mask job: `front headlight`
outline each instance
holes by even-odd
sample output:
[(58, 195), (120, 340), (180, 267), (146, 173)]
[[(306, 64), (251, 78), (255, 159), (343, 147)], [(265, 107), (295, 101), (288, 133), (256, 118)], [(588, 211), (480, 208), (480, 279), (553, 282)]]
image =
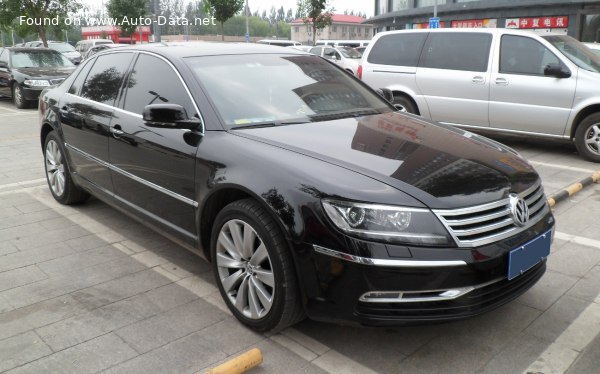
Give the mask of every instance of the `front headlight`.
[(50, 82), (47, 80), (25, 80), (24, 83), (26, 85), (36, 87), (45, 87), (50, 86)]
[(451, 240), (446, 230), (438, 219), (430, 210), (426, 209), (359, 203), (325, 199), (322, 204), (327, 215), (338, 228), (347, 233), (354, 236), (382, 241), (398, 243), (424, 245), (451, 245)]

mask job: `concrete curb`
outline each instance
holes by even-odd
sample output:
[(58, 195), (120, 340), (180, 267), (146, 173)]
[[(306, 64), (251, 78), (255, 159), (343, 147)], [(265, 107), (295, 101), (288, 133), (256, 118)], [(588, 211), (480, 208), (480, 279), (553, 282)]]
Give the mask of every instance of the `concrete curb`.
[(263, 358), (262, 353), (258, 348), (254, 348), (240, 355), (235, 357), (224, 363), (204, 373), (205, 374), (240, 374), (245, 372), (259, 365), (263, 362)]
[(557, 203), (562, 201), (566, 199), (576, 193), (580, 191), (585, 187), (591, 185), (600, 181), (600, 171), (597, 171), (590, 176), (585, 178), (578, 182), (573, 184), (558, 192), (549, 197), (547, 201), (550, 207), (554, 207)]

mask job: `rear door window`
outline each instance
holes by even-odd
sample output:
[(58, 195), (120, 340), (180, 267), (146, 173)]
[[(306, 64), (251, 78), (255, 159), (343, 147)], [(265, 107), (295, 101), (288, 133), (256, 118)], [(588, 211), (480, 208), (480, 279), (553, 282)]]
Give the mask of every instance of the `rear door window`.
[(419, 67), (454, 70), (481, 72), (487, 71), (489, 57), (492, 39), (492, 35), (485, 33), (430, 33), (422, 52)]
[(131, 53), (116, 53), (99, 56), (90, 71), (81, 89), (81, 97), (112, 106), (118, 94), (125, 74), (130, 64), (133, 54)]
[(399, 66), (416, 67), (424, 43), (427, 37), (428, 33), (422, 32), (420, 33), (410, 33), (392, 34), (381, 37), (373, 46), (367, 58), (367, 62), (375, 64)]

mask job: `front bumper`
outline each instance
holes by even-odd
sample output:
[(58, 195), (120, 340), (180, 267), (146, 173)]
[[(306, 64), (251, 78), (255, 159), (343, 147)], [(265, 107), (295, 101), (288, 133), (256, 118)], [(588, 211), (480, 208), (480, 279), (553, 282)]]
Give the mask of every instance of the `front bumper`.
[[(346, 238), (346, 253), (356, 253), (356, 255), (344, 255), (330, 244), (304, 246), (304, 256), (297, 257), (298, 274), (305, 294), (307, 316), (313, 319), (331, 322), (367, 325), (400, 325), (453, 320), (471, 317), (494, 309), (516, 298), (535, 284), (545, 272), (546, 264), (545, 259), (521, 275), (511, 280), (507, 279), (508, 263), (508, 253), (513, 249), (554, 228), (554, 217), (548, 212), (539, 222), (522, 232), (497, 242), (474, 248), (421, 248), (392, 246)], [(389, 301), (399, 294), (408, 295), (401, 301)]]
[(46, 87), (47, 86), (31, 86), (21, 85), (22, 90), (25, 100), (30, 101), (37, 101), (41, 93)]

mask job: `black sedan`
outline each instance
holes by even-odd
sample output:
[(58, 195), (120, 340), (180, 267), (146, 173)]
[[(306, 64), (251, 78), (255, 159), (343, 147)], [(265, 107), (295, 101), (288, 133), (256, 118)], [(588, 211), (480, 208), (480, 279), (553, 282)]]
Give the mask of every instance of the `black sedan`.
[(190, 46), (149, 46), (115, 49), (90, 57), (60, 86), (45, 91), (40, 98), (41, 141), (50, 193), (62, 204), (81, 203), (91, 194), (152, 227), (211, 261), (220, 293), (233, 314), (245, 325), (260, 331), (281, 329), (304, 318), (369, 325), (387, 325), (458, 319), (480, 314), (510, 301), (530, 288), (544, 274), (553, 236), (554, 219), (547, 204), (538, 174), (519, 154), (489, 139), (402, 113), (368, 87), (325, 59), (289, 49), (252, 44), (206, 44)]
[(58, 84), (64, 80), (75, 68), (74, 64), (59, 52), (49, 49), (17, 47), (0, 48), (0, 95), (12, 97), (15, 105), (19, 108), (25, 108), (36, 103), (40, 94), (44, 88)]

